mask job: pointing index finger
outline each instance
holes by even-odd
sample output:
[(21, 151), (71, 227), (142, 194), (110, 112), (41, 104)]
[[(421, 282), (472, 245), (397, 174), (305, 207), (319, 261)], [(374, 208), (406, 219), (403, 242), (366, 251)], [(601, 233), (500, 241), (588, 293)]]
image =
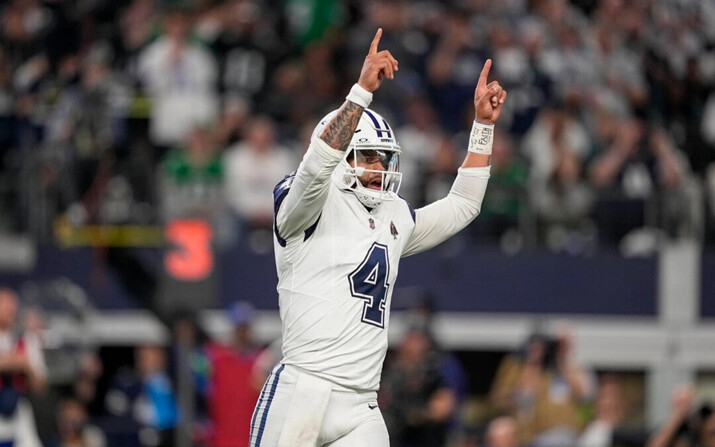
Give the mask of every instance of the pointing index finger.
[(370, 46), (369, 53), (367, 54), (376, 54), (378, 50), (378, 46), (380, 39), (382, 35), (382, 28), (378, 28), (378, 29), (374, 38)]
[(479, 77), (478, 83), (478, 87), (482, 87), (486, 86), (486, 84), (490, 69), (492, 64), (492, 60), (491, 59), (487, 59)]

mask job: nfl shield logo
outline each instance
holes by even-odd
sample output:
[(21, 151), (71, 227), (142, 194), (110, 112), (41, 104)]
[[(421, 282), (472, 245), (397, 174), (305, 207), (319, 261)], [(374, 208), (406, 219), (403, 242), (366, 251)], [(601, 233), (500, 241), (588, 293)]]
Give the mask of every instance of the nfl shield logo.
[(394, 226), (394, 222), (391, 221), (390, 226), (390, 230), (391, 234), (395, 240), (396, 240), (399, 233), (398, 232), (395, 225)]
[(369, 224), (370, 228), (374, 230), (375, 228), (375, 223), (373, 219), (374, 218), (369, 218)]

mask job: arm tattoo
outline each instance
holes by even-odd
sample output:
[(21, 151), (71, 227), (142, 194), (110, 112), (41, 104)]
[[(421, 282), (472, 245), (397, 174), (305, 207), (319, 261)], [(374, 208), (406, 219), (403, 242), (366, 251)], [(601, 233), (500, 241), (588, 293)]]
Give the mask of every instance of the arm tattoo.
[(346, 101), (332, 120), (328, 124), (320, 136), (320, 138), (333, 148), (343, 151), (346, 150), (352, 138), (354, 132), (357, 126), (363, 111), (362, 107), (350, 101)]

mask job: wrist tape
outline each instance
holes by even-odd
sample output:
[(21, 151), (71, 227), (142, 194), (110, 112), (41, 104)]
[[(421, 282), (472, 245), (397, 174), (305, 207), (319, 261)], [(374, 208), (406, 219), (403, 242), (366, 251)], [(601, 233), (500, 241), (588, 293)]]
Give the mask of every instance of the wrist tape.
[(360, 106), (364, 109), (368, 108), (373, 98), (373, 94), (362, 87), (356, 82), (352, 87), (349, 93), (345, 99), (356, 104)]
[(469, 139), (468, 151), (473, 153), (485, 155), (491, 155), (494, 135), (494, 124), (487, 124), (474, 120)]

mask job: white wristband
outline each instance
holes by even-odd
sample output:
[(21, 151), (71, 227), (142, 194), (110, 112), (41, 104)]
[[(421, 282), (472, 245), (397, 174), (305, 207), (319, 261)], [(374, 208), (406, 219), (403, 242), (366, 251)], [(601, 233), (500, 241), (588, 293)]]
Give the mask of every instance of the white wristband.
[(469, 139), (468, 151), (473, 153), (485, 155), (491, 155), (492, 152), (494, 124), (487, 124), (474, 120)]
[(368, 108), (373, 98), (373, 94), (362, 87), (357, 83), (355, 83), (346, 97), (346, 101), (347, 100), (354, 103), (360, 106), (365, 109)]

